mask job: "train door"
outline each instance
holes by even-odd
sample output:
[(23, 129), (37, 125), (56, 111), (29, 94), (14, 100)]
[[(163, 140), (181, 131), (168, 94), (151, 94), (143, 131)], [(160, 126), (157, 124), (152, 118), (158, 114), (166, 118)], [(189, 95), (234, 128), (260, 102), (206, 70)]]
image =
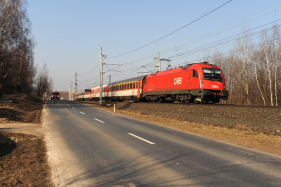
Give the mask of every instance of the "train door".
[(191, 85), (192, 89), (200, 89), (200, 86), (198, 72), (194, 69), (193, 68), (192, 77), (192, 87)]
[(140, 82), (139, 80), (136, 84), (137, 92), (137, 98), (140, 98)]
[(194, 71), (190, 70), (188, 71), (187, 72), (187, 89), (192, 89), (192, 72)]

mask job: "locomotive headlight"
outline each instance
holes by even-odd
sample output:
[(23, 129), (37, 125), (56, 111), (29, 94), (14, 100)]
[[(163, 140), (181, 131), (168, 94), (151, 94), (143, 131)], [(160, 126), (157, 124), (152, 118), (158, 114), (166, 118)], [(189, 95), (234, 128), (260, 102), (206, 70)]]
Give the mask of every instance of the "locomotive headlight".
[(204, 88), (204, 82), (201, 82), (201, 88)]

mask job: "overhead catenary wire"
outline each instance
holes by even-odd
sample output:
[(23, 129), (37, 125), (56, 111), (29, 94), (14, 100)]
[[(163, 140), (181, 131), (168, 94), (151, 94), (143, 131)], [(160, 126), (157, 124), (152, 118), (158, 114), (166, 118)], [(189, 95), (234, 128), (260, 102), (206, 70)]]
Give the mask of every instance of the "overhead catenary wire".
[[(231, 39), (227, 41), (224, 41), (224, 40), (235, 37), (235, 36), (240, 35), (241, 35), (241, 33), (234, 35), (231, 36), (223, 39), (218, 42), (219, 41), (213, 42), (211, 43), (194, 49), (187, 51), (183, 52), (183, 53), (168, 57), (168, 58), (172, 58), (181, 56), (193, 53), (200, 51), (202, 51), (219, 46), (241, 39), (252, 36), (262, 33), (264, 31), (266, 31), (274, 29), (276, 27), (280, 27), (281, 25), (281, 24), (277, 25), (273, 26), (275, 27), (269, 27), (269, 28), (258, 31), (251, 33), (250, 33), (245, 36), (240, 36), (237, 38)], [(254, 30), (261, 27), (268, 25), (275, 22), (272, 22), (265, 24), (250, 30), (248, 31)], [(280, 18), (279, 20), (281, 20)]]
[[(204, 45), (203, 47), (198, 48), (188, 51), (189, 53), (193, 53), (204, 50), (216, 47), (217, 46), (222, 46), (220, 45), (212, 46), (208, 47), (209, 43), (206, 48), (203, 49)], [(152, 55), (151, 55), (147, 57), (146, 57), (136, 60), (126, 63), (122, 64), (124, 65), (134, 63), (138, 61), (144, 60), (150, 58), (150, 57), (154, 57), (156, 54)], [(281, 3), (281, 2), (278, 3), (272, 6), (262, 10), (247, 17), (250, 17), (263, 11), (268, 9)], [(186, 54), (183, 56), (176, 56), (181, 58), (173, 58), (173, 60), (181, 59), (182, 58), (187, 58), (185, 57), (190, 55), (191, 54)], [(247, 23), (253, 20), (255, 20), (261, 17), (270, 14), (268, 13), (253, 19), (249, 21), (247, 21)], [(116, 74), (112, 76), (118, 76), (118, 77), (123, 75), (126, 73), (119, 74), (121, 73), (116, 73)], [(129, 76), (135, 72), (132, 72), (132, 71), (137, 68), (132, 68), (134, 69), (129, 72), (128, 72)], [(241, 19), (237, 21), (231, 24), (237, 23), (238, 21), (243, 20)], [(227, 26), (232, 25), (230, 24), (228, 25), (222, 28), (228, 27)], [(238, 26), (242, 24), (240, 24), (233, 27), (232, 28), (236, 27)], [(230, 29), (225, 29), (227, 30), (221, 31), (223, 32)], [(96, 76), (92, 78), (96, 78), (99, 76)], [(211, 33), (218, 31), (216, 30), (212, 32)], [(160, 53), (163, 53), (167, 51), (164, 51)], [(122, 70), (124, 71), (130, 71), (128, 70)], [(224, 41), (222, 44), (225, 45)], [(139, 69), (142, 67), (138, 67)], [(274, 11), (275, 13), (276, 11), (276, 10)], [(277, 21), (276, 18), (275, 21)], [(209, 34), (204, 35), (205, 36)], [(193, 42), (195, 42), (194, 39)], [(212, 42), (215, 43), (217, 42)], [(202, 49), (201, 49), (199, 48), (203, 48)], [(280, 9), (276, 9), (278, 10)], [(271, 11), (270, 13), (272, 13)], [(244, 19), (246, 18), (242, 18)], [(225, 40), (224, 38), (223, 40)], [(222, 41), (221, 39), (220, 41)], [(174, 49), (173, 47), (172, 49)], [(88, 73), (90, 73), (89, 71)], [(85, 75), (84, 73), (83, 75)]]
[(233, 0), (229, 0), (229, 1), (223, 4), (209, 12), (198, 18), (189, 23), (178, 29), (162, 37), (147, 44), (133, 50), (126, 52), (122, 54), (117, 55), (110, 57), (109, 57), (106, 59), (110, 59), (122, 56), (138, 50), (148, 46), (169, 36), (190, 25), (196, 22), (210, 14), (221, 8), (232, 1)]
[[(185, 43), (169, 49), (161, 52), (159, 53), (163, 53), (173, 50), (178, 47), (183, 46), (187, 44), (191, 44), (199, 41), (221, 33), (225, 32), (229, 30), (237, 27), (250, 22), (265, 16), (277, 11), (281, 9), (280, 7), (279, 9), (277, 9), (273, 11), (260, 16), (252, 19), (248, 21), (234, 26), (226, 29), (222, 31), (215, 33), (214, 32), (226, 27), (233, 24), (238, 22), (239, 21), (233, 22), (233, 23), (216, 30), (206, 34), (202, 36), (190, 41)], [(242, 19), (248, 18), (246, 17)], [(243, 19), (238, 20), (240, 21)], [(253, 15), (255, 15), (254, 13)], [(213, 33), (215, 34), (212, 34)]]
[[(250, 33), (246, 36), (241, 36), (237, 38), (228, 40), (229, 41), (224, 41), (224, 40), (238, 36), (242, 34), (243, 33), (236, 34), (229, 37), (225, 38), (221, 40), (220, 39), (220, 43), (216, 42), (211, 43), (194, 49), (190, 50), (178, 55), (167, 57), (170, 59), (175, 59), (173, 58), (179, 59), (184, 58), (180, 56), (184, 56), (189, 55), (191, 54), (208, 49), (214, 48), (220, 46), (224, 46), (229, 43), (237, 40), (240, 39), (258, 34), (265, 30), (269, 30), (274, 28), (273, 27), (269, 27), (271, 28), (264, 29), (260, 31), (255, 31), (257, 32)], [(270, 23), (265, 24), (250, 30), (249, 31), (257, 29), (270, 24), (274, 22), (268, 22)], [(119, 76), (124, 75), (124, 73), (120, 74), (119, 75)], [(281, 20), (281, 19), (277, 20), (277, 21)], [(280, 28), (280, 25), (276, 25), (279, 26)], [(134, 70), (135, 68), (131, 69)], [(179, 57), (181, 58), (176, 58)], [(215, 45), (212, 45), (213, 44)]]
[(88, 74), (94, 70), (98, 67), (100, 66), (98, 64), (97, 66), (88, 72), (84, 74), (80, 75), (76, 75), (79, 76), (83, 76)]
[[(251, 17), (255, 15), (271, 8), (280, 4), (281, 4), (281, 2), (278, 2), (278, 3), (268, 7), (264, 9), (250, 15), (242, 18), (232, 23), (215, 30), (208, 33), (202, 36), (192, 40), (185, 43), (169, 49), (159, 52), (162, 54), (167, 52), (173, 50), (178, 47), (183, 46), (187, 44), (191, 44), (198, 41), (202, 40), (215, 35), (219, 33), (214, 33), (215, 32), (227, 27), (245, 19)], [(219, 32), (220, 33), (221, 33), (239, 26), (246, 23), (248, 23), (257, 19), (265, 16), (269, 14), (274, 12), (277, 13), (275, 12), (281, 9), (277, 9), (275, 10), (270, 12), (262, 15), (258, 17), (252, 19), (246, 22), (241, 23), (243, 24), (238, 24), (238, 25), (232, 27)], [(124, 65), (132, 63), (138, 62), (145, 59), (157, 56), (157, 53), (155, 53), (155, 54), (141, 58), (141, 59), (134, 60), (123, 64)], [(213, 32), (214, 34), (212, 34)]]

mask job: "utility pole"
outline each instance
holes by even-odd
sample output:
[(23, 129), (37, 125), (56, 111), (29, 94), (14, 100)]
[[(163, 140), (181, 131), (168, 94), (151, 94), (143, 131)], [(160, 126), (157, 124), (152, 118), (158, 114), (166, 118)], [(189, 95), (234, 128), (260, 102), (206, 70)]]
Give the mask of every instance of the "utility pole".
[(109, 75), (109, 84), (111, 84), (111, 75)]
[(162, 71), (161, 70), (161, 66), (160, 53), (158, 51), (158, 72)]
[(77, 99), (76, 97), (77, 93), (77, 71), (75, 74), (75, 94), (74, 98)]
[(103, 82), (103, 59), (102, 50), (102, 46), (100, 49), (100, 98), (99, 105), (102, 105), (103, 101), (102, 100), (102, 96)]

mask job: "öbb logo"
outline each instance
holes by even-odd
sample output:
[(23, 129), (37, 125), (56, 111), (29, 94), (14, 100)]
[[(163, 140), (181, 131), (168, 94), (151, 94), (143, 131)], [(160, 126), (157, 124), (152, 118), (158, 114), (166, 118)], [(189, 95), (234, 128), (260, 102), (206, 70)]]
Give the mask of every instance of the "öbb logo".
[(219, 88), (219, 86), (217, 85), (212, 85), (211, 88)]
[(180, 77), (178, 78), (174, 78), (174, 85), (181, 84), (182, 84), (182, 78)]

